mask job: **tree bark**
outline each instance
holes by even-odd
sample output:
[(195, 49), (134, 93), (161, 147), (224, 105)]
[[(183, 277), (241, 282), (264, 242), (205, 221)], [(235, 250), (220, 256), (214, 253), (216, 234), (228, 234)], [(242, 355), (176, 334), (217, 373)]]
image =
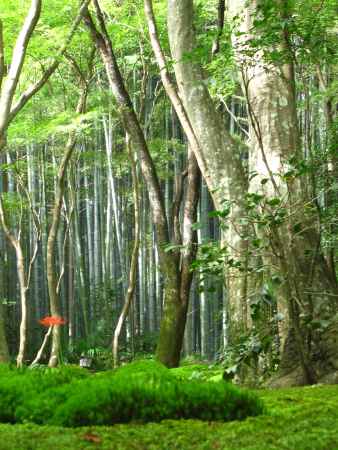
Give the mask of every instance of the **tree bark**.
[[(201, 171), (214, 201), (217, 210), (224, 210), (225, 202), (229, 202), (230, 210), (227, 222), (228, 228), (222, 239), (222, 246), (226, 246), (228, 254), (226, 276), (230, 312), (229, 317), (232, 325), (229, 332), (233, 339), (244, 327), (243, 306), (248, 300), (246, 273), (240, 273), (232, 263), (239, 263), (242, 268), (246, 266), (247, 252), (247, 241), (241, 237), (247, 232), (239, 220), (247, 215), (244, 206), (244, 196), (247, 190), (247, 183), (241, 160), (241, 148), (226, 130), (222, 119), (213, 102), (207, 89), (205, 75), (200, 65), (193, 56), (196, 46), (193, 24), (193, 13), (194, 9), (192, 0), (168, 0), (168, 29), (171, 54), (175, 62), (174, 67), (179, 92), (195, 135), (199, 144), (199, 151), (196, 155)], [(194, 153), (196, 147), (192, 146)]]
[[(257, 207), (261, 215), (274, 214), (283, 209), (288, 212), (280, 224), (271, 223), (262, 229), (257, 229), (258, 236), (268, 242), (269, 250), (263, 254), (263, 260), (270, 267), (268, 277), (274, 273), (282, 276), (282, 283), (277, 293), (278, 307), (285, 317), (282, 345), (282, 355), (281, 370), (283, 374), (294, 374), (294, 378), (286, 376), (287, 383), (314, 383), (327, 370), (337, 369), (337, 347), (335, 350), (331, 338), (327, 339), (328, 330), (320, 334), (311, 331), (301, 319), (302, 315), (312, 320), (335, 313), (337, 302), (337, 288), (328, 268), (320, 246), (319, 222), (313, 200), (310, 196), (305, 177), (287, 174), (302, 158), (297, 121), (294, 70), (292, 56), (289, 44), (287, 27), (281, 30), (279, 48), (283, 62), (279, 65), (267, 60), (266, 53), (271, 49), (257, 49), (252, 57), (247, 53), (254, 30), (254, 20), (259, 2), (253, 1), (229, 1), (230, 15), (240, 17), (239, 33), (233, 34), (233, 43), (242, 79), (243, 90), (247, 98), (250, 121), (250, 143), (249, 170), (257, 174), (251, 181), (249, 191), (263, 196), (263, 200)], [(276, 2), (276, 11), (282, 21), (289, 14), (284, 1)], [(322, 353), (322, 368), (316, 365), (313, 358), (318, 351)], [(330, 330), (337, 329), (336, 319), (332, 321)], [(278, 208), (272, 208), (271, 203), (278, 199)]]
[[(9, 228), (1, 196), (0, 194), (0, 221), (6, 237), (15, 250), (17, 266), (17, 273), (19, 284), (20, 297), (21, 315), (19, 339), (19, 349), (17, 357), (17, 367), (23, 367), (27, 344), (27, 294), (30, 275), (26, 277), (24, 256), (20, 239), (21, 231), (21, 224), (19, 231), (19, 237), (16, 237)], [(32, 258), (31, 264), (33, 263), (36, 255), (36, 251)]]
[[(145, 138), (128, 93), (126, 89), (113, 51), (112, 44), (106, 29), (102, 12), (97, 1), (93, 0), (96, 9), (100, 30), (98, 31), (89, 13), (84, 16), (85, 23), (89, 29), (93, 40), (99, 51), (105, 66), (111, 90), (116, 100), (119, 114), (133, 146), (137, 153), (143, 177), (147, 186), (154, 223), (157, 235), (157, 245), (161, 270), (164, 277), (164, 311), (160, 328), (160, 336), (156, 354), (158, 359), (170, 368), (178, 365), (182, 346), (186, 311), (186, 304), (181, 304), (181, 276), (179, 268), (179, 256), (177, 252), (166, 252), (164, 247), (170, 243), (168, 226), (161, 189), (154, 164), (149, 152)], [(183, 290), (187, 289), (185, 284)]]
[[(47, 273), (48, 289), (50, 304), (50, 308), (52, 316), (61, 317), (61, 313), (60, 302), (57, 287), (57, 279), (55, 265), (55, 250), (59, 226), (62, 203), (65, 189), (65, 185), (67, 170), (76, 142), (77, 136), (76, 129), (69, 134), (64, 154), (58, 172), (55, 197), (52, 213), (52, 219), (48, 235), (47, 244), (47, 255), (46, 259), (47, 265)], [(50, 358), (48, 363), (50, 367), (56, 367), (59, 361), (60, 347), (61, 344), (60, 325), (53, 326), (52, 341), (52, 346)], [(86, 106), (86, 102), (88, 93), (89, 83), (83, 76), (80, 82), (82, 84), (81, 91), (76, 110), (77, 115), (85, 112)], [(90, 81), (92, 68), (93, 53), (92, 52), (89, 63), (89, 79)]]
[(5, 140), (5, 133), (8, 126), (11, 108), (14, 96), (19, 80), (25, 58), (26, 52), (30, 39), (39, 19), (41, 11), (41, 0), (32, 0), (31, 5), (17, 39), (13, 52), (10, 66), (7, 77), (6, 77), (1, 91), (0, 104), (0, 142)]
[(140, 240), (140, 231), (139, 184), (137, 174), (137, 170), (135, 161), (135, 157), (129, 142), (129, 138), (127, 135), (126, 140), (126, 144), (131, 167), (133, 186), (134, 216), (134, 240), (129, 271), (129, 279), (123, 307), (121, 312), (114, 332), (113, 345), (113, 362), (115, 368), (118, 364), (118, 343), (122, 328), (129, 311), (133, 298), (136, 285), (137, 265)]
[(5, 329), (4, 310), (2, 302), (2, 299), (0, 299), (0, 363), (8, 363), (10, 359), (9, 360), (9, 355)]

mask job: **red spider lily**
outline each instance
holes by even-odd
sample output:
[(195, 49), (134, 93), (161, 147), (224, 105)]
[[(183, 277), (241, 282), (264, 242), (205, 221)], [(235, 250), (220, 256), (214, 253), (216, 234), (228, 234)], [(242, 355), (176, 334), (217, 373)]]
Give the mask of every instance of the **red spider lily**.
[(53, 326), (56, 325), (64, 325), (66, 322), (63, 318), (55, 316), (47, 316), (40, 320), (39, 319), (39, 323), (44, 326), (47, 327)]

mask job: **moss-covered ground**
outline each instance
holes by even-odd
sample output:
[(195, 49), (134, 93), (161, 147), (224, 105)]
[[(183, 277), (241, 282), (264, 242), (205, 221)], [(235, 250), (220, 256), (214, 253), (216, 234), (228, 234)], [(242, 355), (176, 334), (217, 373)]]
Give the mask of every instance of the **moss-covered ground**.
[(258, 391), (267, 406), (267, 412), (263, 415), (245, 420), (225, 423), (204, 422), (195, 420), (165, 421), (158, 423), (117, 425), (110, 427), (63, 428), (32, 425), (8, 425), (0, 424), (0, 450), (75, 450), (79, 449), (150, 450), (154, 449), (181, 450), (198, 449), (249, 450), (333, 450), (338, 449), (338, 386), (316, 386), (272, 391), (266, 390)]

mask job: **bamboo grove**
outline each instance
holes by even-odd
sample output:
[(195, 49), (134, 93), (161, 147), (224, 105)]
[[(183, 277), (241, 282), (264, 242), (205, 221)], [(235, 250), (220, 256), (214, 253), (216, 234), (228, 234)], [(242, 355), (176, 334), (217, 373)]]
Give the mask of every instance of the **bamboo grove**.
[(107, 367), (149, 352), (170, 368), (178, 366), (182, 355), (217, 361), (243, 381), (268, 379), (271, 385), (307, 384), (335, 379), (338, 370), (337, 249), (337, 29), (335, 1), (295, 0), (230, 1), (120, 1), (6, 0), (0, 8), (0, 361), (15, 360), (18, 366), (43, 362), (55, 366), (61, 362), (77, 362), (81, 355), (99, 355)]

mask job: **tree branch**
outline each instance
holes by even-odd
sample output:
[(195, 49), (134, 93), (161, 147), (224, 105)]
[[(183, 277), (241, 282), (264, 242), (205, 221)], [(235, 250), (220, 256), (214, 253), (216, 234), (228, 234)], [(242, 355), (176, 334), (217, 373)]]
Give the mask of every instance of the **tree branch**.
[(27, 15), (15, 45), (9, 71), (5, 81), (0, 100), (0, 135), (2, 135), (8, 126), (9, 118), (9, 114), (15, 92), (21, 73), (26, 53), (27, 47), (33, 32), (39, 19), (41, 11), (41, 0), (32, 0), (30, 9)]
[(1, 94), (1, 90), (2, 82), (4, 77), (5, 71), (4, 49), (3, 30), (3, 25), (1, 19), (0, 20), (0, 92)]
[(178, 94), (177, 88), (171, 79), (167, 67), (166, 59), (159, 40), (156, 23), (154, 15), (152, 1), (150, 0), (144, 0), (144, 6), (148, 27), (150, 39), (153, 50), (160, 72), (162, 82), (165, 90), (173, 106), (190, 145), (195, 154), (202, 172), (206, 171), (206, 164), (197, 139), (181, 99)]
[(44, 86), (51, 76), (56, 70), (60, 64), (62, 58), (65, 54), (71, 42), (79, 24), (82, 19), (83, 13), (87, 8), (91, 0), (85, 0), (82, 4), (80, 8), (79, 12), (74, 21), (71, 29), (64, 44), (63, 44), (53, 62), (38, 81), (27, 89), (20, 97), (11, 110), (9, 116), (8, 123), (10, 123), (14, 118), (23, 108), (33, 95), (37, 92)]

